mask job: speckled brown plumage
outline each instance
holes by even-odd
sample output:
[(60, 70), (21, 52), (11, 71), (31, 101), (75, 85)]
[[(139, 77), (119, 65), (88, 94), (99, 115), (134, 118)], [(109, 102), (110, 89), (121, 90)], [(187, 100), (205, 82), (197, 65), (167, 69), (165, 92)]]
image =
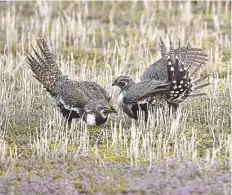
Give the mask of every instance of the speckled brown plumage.
[(116, 112), (110, 102), (110, 97), (106, 91), (99, 85), (97, 83), (85, 81), (77, 81), (68, 79), (68, 77), (63, 75), (61, 71), (57, 65), (44, 39), (40, 38), (37, 42), (40, 49), (41, 55), (32, 47), (35, 54), (36, 58), (29, 53), (27, 57), (28, 63), (35, 75), (34, 75), (37, 80), (41, 82), (46, 89), (56, 100), (57, 105), (64, 117), (68, 119), (70, 125), (73, 118), (82, 118), (90, 125), (99, 125), (105, 123), (110, 113)]

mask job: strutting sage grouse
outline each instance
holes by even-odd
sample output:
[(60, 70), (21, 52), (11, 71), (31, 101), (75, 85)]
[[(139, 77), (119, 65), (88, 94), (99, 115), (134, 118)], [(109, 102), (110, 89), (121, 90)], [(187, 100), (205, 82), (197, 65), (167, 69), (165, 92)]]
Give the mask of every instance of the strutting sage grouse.
[(118, 104), (128, 116), (137, 120), (139, 110), (145, 112), (145, 123), (148, 118), (148, 109), (149, 107), (153, 108), (159, 106), (163, 106), (167, 103), (175, 110), (177, 109), (179, 104), (184, 101), (187, 97), (203, 95), (203, 93), (197, 93), (193, 94), (192, 91), (196, 91), (210, 84), (209, 82), (195, 87), (192, 86), (209, 77), (208, 75), (195, 80), (193, 78), (200, 68), (207, 60), (207, 56), (201, 49), (188, 46), (180, 48), (180, 41), (177, 49), (173, 49), (172, 42), (170, 38), (170, 50), (168, 53), (166, 47), (162, 38), (160, 36), (160, 46), (162, 58), (157, 61), (148, 67), (142, 75), (140, 82), (136, 83), (128, 76), (121, 75), (114, 79), (112, 85), (120, 87), (121, 90), (118, 99)]
[(32, 47), (37, 58), (38, 59), (34, 58), (29, 52), (27, 57), (28, 63), (35, 75), (34, 75), (37, 80), (43, 84), (44, 88), (56, 99), (56, 103), (60, 110), (63, 116), (68, 120), (68, 124), (71, 125), (72, 118), (82, 118), (89, 125), (100, 125), (106, 122), (109, 114), (112, 113), (116, 113), (115, 109), (110, 103), (111, 98), (103, 88), (99, 85), (93, 82), (71, 80), (64, 76), (61, 71), (58, 67), (44, 39), (37, 40), (40, 51), (42, 55), (41, 55)]

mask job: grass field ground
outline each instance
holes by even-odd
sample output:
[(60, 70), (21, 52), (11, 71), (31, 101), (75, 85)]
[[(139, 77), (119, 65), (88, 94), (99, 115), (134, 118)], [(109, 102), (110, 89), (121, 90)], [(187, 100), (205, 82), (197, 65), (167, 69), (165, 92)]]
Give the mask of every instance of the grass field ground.
[[(136, 2), (49, 2), (0, 2), (0, 89), (1, 103), (0, 118), (0, 194), (229, 194), (231, 180), (229, 158), (231, 147), (231, 65), (231, 1), (217, 2), (174, 2), (170, 1)], [(200, 71), (201, 75), (211, 74), (209, 81), (213, 83), (204, 91), (209, 95), (190, 99), (183, 104), (174, 118), (158, 113), (152, 116), (147, 126), (141, 121), (135, 122), (121, 112), (113, 116), (103, 127), (88, 127), (81, 121), (76, 120), (70, 130), (64, 127), (64, 120), (55, 106), (55, 102), (35, 79), (26, 62), (27, 50), (31, 51), (30, 45), (36, 45), (36, 38), (44, 36), (62, 71), (74, 79), (95, 81), (103, 86), (113, 97), (113, 101), (116, 106), (118, 89), (112, 88), (111, 84), (114, 77), (120, 74), (127, 74), (137, 81), (144, 70), (160, 56), (158, 41), (158, 35), (163, 36), (167, 44), (169, 33), (176, 46), (179, 37), (183, 46), (189, 41), (192, 45), (202, 48), (209, 55), (209, 60), (204, 68)]]

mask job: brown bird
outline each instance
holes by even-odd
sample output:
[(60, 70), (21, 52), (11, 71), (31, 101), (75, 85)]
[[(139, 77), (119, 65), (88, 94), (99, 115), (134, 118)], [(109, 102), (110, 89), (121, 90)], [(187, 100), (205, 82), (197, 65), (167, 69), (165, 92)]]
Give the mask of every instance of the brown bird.
[(81, 118), (89, 125), (100, 125), (106, 122), (110, 113), (116, 113), (116, 111), (110, 102), (111, 98), (106, 91), (101, 86), (94, 82), (84, 81), (77, 81), (69, 79), (67, 76), (64, 76), (56, 63), (44, 39), (42, 38), (37, 41), (40, 51), (42, 55), (41, 55), (32, 47), (35, 54), (36, 58), (29, 53), (28, 54), (27, 59), (31, 69), (34, 73), (35, 78), (38, 80), (56, 101), (56, 103), (62, 114), (68, 121), (68, 124), (71, 125), (72, 119), (77, 118)]

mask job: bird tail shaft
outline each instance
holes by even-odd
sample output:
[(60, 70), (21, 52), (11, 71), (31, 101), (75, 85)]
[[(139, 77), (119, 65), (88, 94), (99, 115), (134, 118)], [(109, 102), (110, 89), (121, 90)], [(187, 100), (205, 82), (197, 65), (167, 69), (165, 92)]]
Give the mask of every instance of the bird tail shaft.
[(28, 54), (27, 59), (31, 69), (34, 73), (34, 77), (43, 84), (44, 87), (52, 94), (55, 90), (55, 86), (58, 80), (63, 77), (61, 70), (58, 67), (44, 39), (40, 38), (37, 42), (38, 45), (40, 50), (41, 55), (35, 50), (33, 46), (32, 47), (33, 50), (35, 54), (36, 58), (34, 57), (29, 53)]

